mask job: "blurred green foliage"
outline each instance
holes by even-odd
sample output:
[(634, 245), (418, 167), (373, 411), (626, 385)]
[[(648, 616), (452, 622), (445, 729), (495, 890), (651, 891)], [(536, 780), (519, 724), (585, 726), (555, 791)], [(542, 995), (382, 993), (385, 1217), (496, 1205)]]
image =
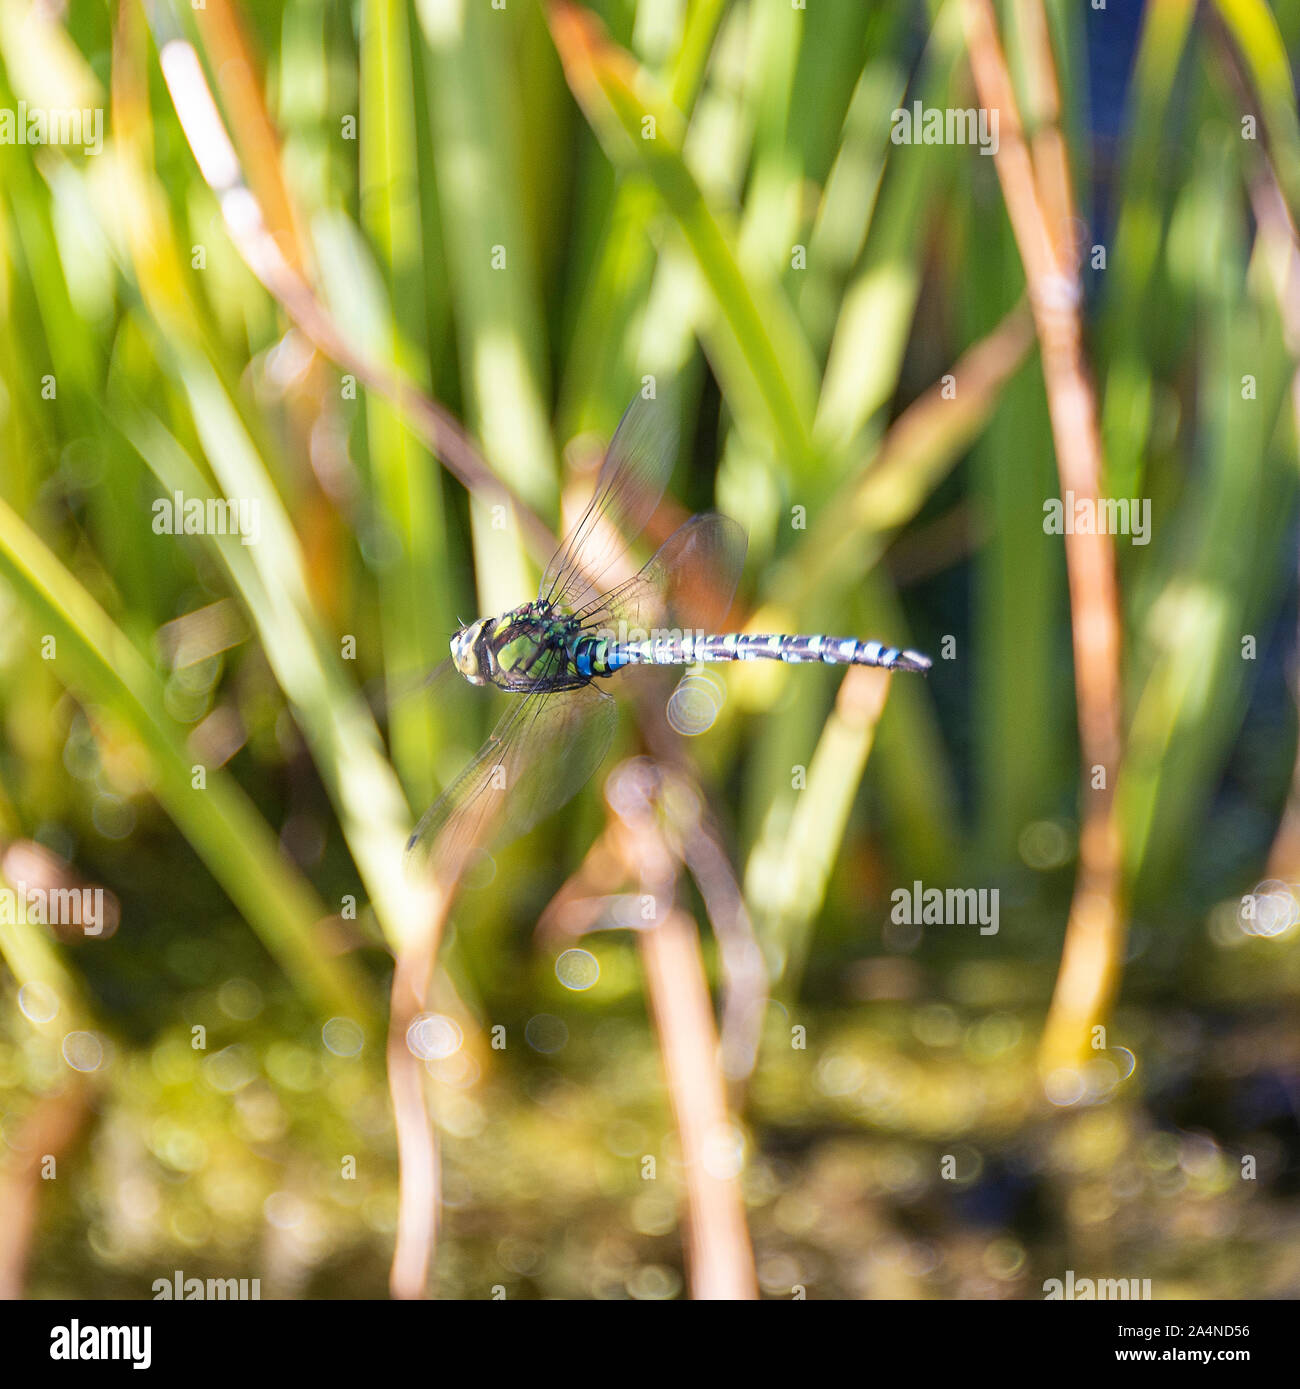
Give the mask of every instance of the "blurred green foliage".
[[(1151, 499), (1150, 544), (1119, 543), (1128, 753), (1118, 793), (1133, 920), (1124, 998), (1075, 1106), (1045, 1108), (1033, 1062), (1073, 882), (1079, 779), (1064, 559), (1042, 511), (1059, 487), (1037, 353), (1006, 351), (969, 414), (883, 467), (865, 508), (850, 502), (894, 441), (891, 427), (1022, 301), (1024, 281), (992, 162), (967, 146), (890, 143), (893, 108), (973, 106), (959, 4), (601, 3), (594, 7), (637, 66), (562, 64), (541, 6), (446, 0), (291, 0), (241, 9), (252, 88), (232, 74), (228, 7), (0, 4), (0, 108), (89, 106), (105, 111), (105, 148), (0, 147), (0, 864), (107, 887), (121, 913), (115, 932), (68, 940), (32, 924), (0, 924), (0, 1145), (15, 1179), (71, 1086), (91, 1104), (44, 1185), (25, 1287), (31, 1294), (146, 1297), (160, 1276), (261, 1276), (263, 1295), (382, 1295), (395, 1222), (395, 1147), (382, 1061), (389, 969), (417, 910), (399, 872), (405, 830), (479, 744), (500, 706), (461, 690), (403, 698), (463, 618), (523, 602), (539, 572), (521, 523), (443, 472), (413, 414), (311, 348), (233, 245), (159, 73), (168, 37), (194, 42), (281, 252), (311, 277), (345, 341), (413, 381), (464, 421), (494, 473), (559, 532), (593, 453), (647, 373), (681, 382), (685, 440), (674, 490), (683, 508), (728, 510), (751, 536), (737, 612), (770, 630), (858, 632), (935, 654), (929, 681), (895, 679), (875, 741), (831, 742), (832, 672), (731, 668), (718, 724), (690, 745), (774, 977), (765, 1044), (745, 1099), (746, 1194), (763, 1292), (776, 1296), (1032, 1296), (1065, 1271), (1154, 1278), (1159, 1294), (1296, 1296), (1298, 930), (1243, 931), (1235, 903), (1265, 872), (1294, 764), (1295, 482), (1294, 353), (1250, 203), (1262, 144), (1242, 138), (1243, 90), (1255, 91), (1293, 215), (1295, 7), (1150, 5), (1140, 37), (1118, 13), (1050, 3), (1078, 201), (1088, 328), (1112, 495)], [(429, 1069), (448, 1207), (435, 1284), (446, 1295), (677, 1296), (683, 1289), (676, 1142), (628, 933), (592, 935), (600, 986), (575, 994), (528, 934), (603, 823), (598, 777), (573, 809), (503, 854), (496, 879), (458, 900), (432, 1005), (459, 1018), (467, 1044)], [(891, 924), (890, 892), (914, 883), (1000, 889), (1000, 931)], [(258, 500), (262, 539), (154, 533), (154, 502), (177, 493)], [(489, 1049), (484, 1030), (561, 1018), (566, 1047)], [(97, 1036), (103, 1062), (74, 1073), (66, 1037)], [(1028, 63), (1012, 5), (1004, 34), (1015, 73)], [(660, 1156), (664, 1180), (640, 1180), (643, 1153)]]

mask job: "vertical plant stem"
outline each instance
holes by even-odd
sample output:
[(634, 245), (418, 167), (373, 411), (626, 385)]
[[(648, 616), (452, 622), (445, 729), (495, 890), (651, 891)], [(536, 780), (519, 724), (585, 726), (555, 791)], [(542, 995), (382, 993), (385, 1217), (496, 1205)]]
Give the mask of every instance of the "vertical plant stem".
[[(1088, 1029), (1102, 1019), (1117, 993), (1126, 932), (1122, 895), (1120, 838), (1113, 801), (1121, 754), (1120, 616), (1113, 542), (1109, 535), (1076, 533), (1065, 537), (1082, 765), (1083, 802), (1078, 874), (1068, 920), (1063, 955), (1043, 1037), (1040, 1062), (1046, 1072), (1080, 1059), (1088, 1043)], [(1061, 138), (1040, 132), (1034, 141), (1041, 160), (1035, 163), (1026, 140), (990, 0), (965, 0), (964, 19), (973, 75), (982, 105), (999, 113), (1000, 141), (995, 164), (1026, 276), (1040, 349), (1062, 492), (1097, 508), (1104, 465), (1094, 393), (1084, 357), (1080, 314), (1081, 288), (1069, 241), (1067, 163)], [(1032, 47), (1030, 62), (1037, 72), (1037, 91), (1055, 90), (1055, 79), (1044, 19), (1040, 19), (1042, 41)], [(1055, 95), (1039, 99), (1040, 114), (1049, 120), (1059, 104)]]
[(718, 1058), (718, 1042), (697, 931), (691, 918), (674, 907), (657, 926), (638, 935), (650, 1001), (681, 1145), (688, 1199), (688, 1242), (691, 1295), (697, 1299), (751, 1299), (757, 1296), (752, 1249), (745, 1220), (739, 1177), (719, 1169), (719, 1158), (730, 1159), (725, 1147), (731, 1128)]
[(413, 940), (398, 952), (393, 976), (387, 1050), (387, 1073), (396, 1126), (399, 1167), (397, 1236), (390, 1273), (390, 1291), (395, 1298), (410, 1299), (424, 1297), (437, 1240), (440, 1191), (440, 1167), (436, 1129), (427, 1107), (424, 1063), (407, 1045), (408, 1028), (425, 1006), (447, 904), (434, 917), (435, 924), (421, 939)]

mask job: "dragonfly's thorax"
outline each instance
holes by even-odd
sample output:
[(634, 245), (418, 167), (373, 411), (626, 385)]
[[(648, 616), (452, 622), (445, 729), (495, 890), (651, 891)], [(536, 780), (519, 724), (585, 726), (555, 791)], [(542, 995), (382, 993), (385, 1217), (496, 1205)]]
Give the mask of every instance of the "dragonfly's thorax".
[(572, 650), (578, 627), (577, 619), (560, 612), (545, 602), (535, 601), (522, 605), (497, 618), (482, 618), (460, 630), (450, 642), (451, 655), (458, 672), (473, 685), (492, 684), (507, 690), (518, 691), (553, 682), (573, 683)]

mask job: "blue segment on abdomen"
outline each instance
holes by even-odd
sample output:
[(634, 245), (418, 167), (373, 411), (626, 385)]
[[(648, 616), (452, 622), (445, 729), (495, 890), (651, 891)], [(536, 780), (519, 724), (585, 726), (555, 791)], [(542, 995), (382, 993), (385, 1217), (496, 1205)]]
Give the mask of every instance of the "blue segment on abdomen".
[(604, 677), (627, 664), (627, 658), (621, 654), (618, 647), (596, 637), (583, 637), (574, 645), (571, 658), (576, 673), (583, 678)]

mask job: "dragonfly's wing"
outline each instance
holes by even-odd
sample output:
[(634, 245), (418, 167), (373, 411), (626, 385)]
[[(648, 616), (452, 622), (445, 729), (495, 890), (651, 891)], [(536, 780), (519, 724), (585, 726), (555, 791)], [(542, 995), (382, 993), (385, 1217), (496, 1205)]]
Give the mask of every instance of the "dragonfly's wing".
[(616, 726), (616, 703), (592, 685), (550, 693), (541, 688), (515, 700), (471, 763), (422, 817), (408, 844), (408, 857), (423, 870), (434, 873), (441, 884), (450, 885), (461, 876), (476, 851), (498, 847), (526, 833), (537, 822), (567, 802), (590, 777), (607, 752)]
[(539, 599), (572, 610), (589, 603), (599, 590), (602, 576), (644, 528), (663, 494), (673, 467), (677, 440), (677, 407), (672, 392), (660, 392), (655, 400), (638, 396), (626, 410), (605, 456), (591, 502), (548, 566), (539, 589)]
[(444, 681), (455, 668), (450, 657), (446, 657), (430, 670), (399, 673), (393, 676), (380, 676), (364, 685), (364, 694), (372, 713), (379, 719), (386, 719), (395, 708), (412, 696), (429, 690)]
[(594, 598), (577, 613), (584, 628), (609, 629), (616, 640), (646, 640), (653, 629), (686, 629), (716, 633), (731, 604), (744, 563), (747, 542), (743, 528), (735, 520), (714, 512), (694, 515), (674, 532), (636, 576), (609, 592)]

